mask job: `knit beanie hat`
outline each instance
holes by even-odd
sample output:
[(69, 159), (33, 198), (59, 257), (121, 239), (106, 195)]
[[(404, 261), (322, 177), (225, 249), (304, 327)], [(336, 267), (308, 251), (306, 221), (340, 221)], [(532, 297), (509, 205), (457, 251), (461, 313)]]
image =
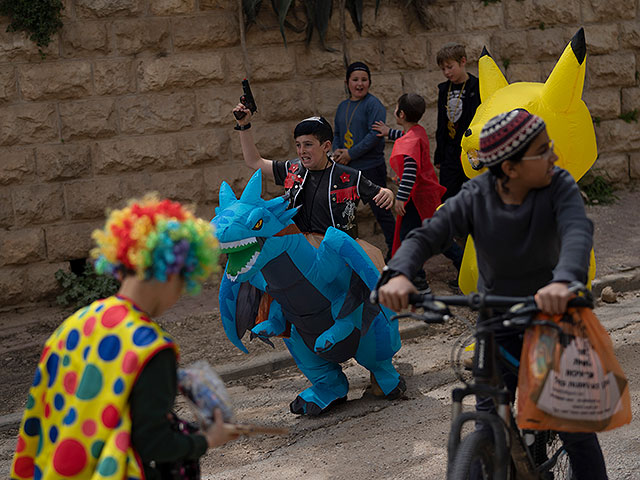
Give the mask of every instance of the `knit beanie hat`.
[(353, 62), (347, 67), (346, 76), (346, 80), (348, 81), (351, 74), (355, 71), (364, 71), (367, 73), (370, 83), (371, 81), (371, 75), (369, 67), (366, 64), (362, 62)]
[(545, 122), (539, 117), (530, 113), (523, 109), (519, 108), (498, 115), (489, 120), (482, 129), (479, 142), (481, 146), (477, 157), (483, 166), (489, 167), (500, 163), (511, 158), (528, 146), (533, 139), (545, 128)]

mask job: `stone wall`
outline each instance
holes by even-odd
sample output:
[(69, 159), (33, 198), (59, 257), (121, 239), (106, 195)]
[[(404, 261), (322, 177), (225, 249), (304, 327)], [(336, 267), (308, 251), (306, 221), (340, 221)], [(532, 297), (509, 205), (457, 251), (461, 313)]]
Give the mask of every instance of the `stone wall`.
[[(7, 18), (0, 25), (0, 308), (44, 300), (56, 293), (55, 270), (69, 268), (69, 260), (86, 258), (91, 245), (90, 232), (103, 222), (105, 208), (121, 206), (125, 199), (153, 190), (174, 199), (197, 204), (200, 216), (212, 217), (221, 180), (226, 180), (236, 189), (241, 189), (251, 172), (244, 166), (230, 113), (241, 92), (240, 81), (246, 74), (240, 40), (236, 0), (65, 0), (64, 27), (53, 39), (43, 59), (24, 34), (6, 32)], [(640, 108), (639, 66), (640, 56), (639, 0), (507, 0), (486, 5), (480, 0), (435, 0), (423, 9), (429, 27), (424, 29), (402, 0), (383, 0), (377, 18), (370, 0), (365, 11), (363, 32), (359, 36), (348, 18), (346, 32), (349, 58), (368, 62), (373, 72), (372, 92), (381, 99), (390, 112), (402, 91), (418, 91), (429, 100), (424, 124), (433, 139), (436, 115), (436, 84), (443, 80), (435, 61), (435, 51), (448, 40), (465, 42), (472, 72), (477, 73), (476, 60), (485, 44), (510, 81), (544, 81), (573, 34), (584, 25), (589, 52), (584, 98), (594, 116), (600, 154), (597, 164), (619, 183), (640, 177), (640, 124), (627, 123), (618, 116)], [(332, 120), (336, 106), (344, 97), (342, 54), (323, 51), (316, 38), (307, 48), (303, 35), (288, 31), (286, 49), (269, 4), (265, 1), (257, 23), (247, 31), (248, 64), (259, 109), (254, 132), (262, 156), (281, 160), (293, 156), (292, 128), (301, 118), (318, 112)], [(327, 37), (328, 46), (341, 50), (339, 14), (335, 11)], [(371, 219), (365, 225), (365, 236), (375, 232)]]

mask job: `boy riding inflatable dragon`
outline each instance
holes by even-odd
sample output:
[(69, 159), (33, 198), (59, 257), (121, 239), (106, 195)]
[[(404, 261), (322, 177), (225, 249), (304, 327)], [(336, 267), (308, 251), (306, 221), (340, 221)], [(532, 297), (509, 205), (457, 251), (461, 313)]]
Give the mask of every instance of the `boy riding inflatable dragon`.
[(329, 227), (319, 248), (313, 247), (292, 221), (297, 209), (287, 209), (288, 203), (284, 196), (267, 201), (261, 198), (262, 178), (259, 169), (251, 178), (239, 200), (225, 181), (221, 185), (216, 215), (213, 220), (222, 253), (229, 255), (219, 294), (220, 313), (225, 332), (231, 342), (244, 352), (249, 353), (240, 340), (247, 330), (269, 344), (272, 336), (285, 336), (284, 341), (298, 367), (313, 385), (298, 395), (290, 405), (291, 411), (296, 414), (319, 415), (334, 405), (346, 401), (349, 383), (339, 363), (352, 358), (370, 371), (372, 381), (387, 399), (399, 398), (407, 388), (404, 381), (392, 364), (392, 356), (401, 348), (397, 320), (391, 320), (392, 311), (367, 301), (380, 273), (355, 240), (342, 231)]

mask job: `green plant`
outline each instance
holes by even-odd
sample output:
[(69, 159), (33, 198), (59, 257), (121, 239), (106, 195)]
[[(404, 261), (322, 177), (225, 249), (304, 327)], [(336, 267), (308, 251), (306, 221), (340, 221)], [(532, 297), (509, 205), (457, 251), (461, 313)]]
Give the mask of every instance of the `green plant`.
[(497, 3), (501, 0), (483, 0), (484, 7), (485, 6), (487, 6), (492, 3)]
[(592, 116), (593, 123), (598, 127), (600, 126), (601, 122), (601, 118), (598, 116), (594, 116), (593, 118)]
[(62, 27), (61, 12), (64, 7), (61, 0), (0, 0), (0, 15), (9, 17), (10, 21), (7, 31), (24, 31), (28, 33), (30, 39), (38, 45), (41, 53), (43, 48), (47, 47), (51, 40), (51, 37)]
[(589, 172), (577, 183), (586, 196), (587, 203), (592, 205), (597, 204), (610, 204), (615, 203), (618, 199), (614, 192), (613, 183), (600, 174)]
[(544, 22), (540, 22), (538, 26), (539, 29), (541, 30), (545, 30), (546, 26)]
[(505, 70), (507, 70), (511, 62), (512, 61), (508, 58), (505, 58), (502, 63)]
[(626, 112), (619, 115), (619, 118), (623, 120), (627, 123), (631, 123), (631, 121), (638, 123), (638, 109), (633, 109), (632, 111)]
[(56, 299), (58, 304), (65, 307), (70, 306), (77, 309), (87, 305), (96, 300), (110, 296), (116, 293), (119, 287), (119, 283), (112, 277), (97, 274), (94, 269), (92, 264), (89, 262), (85, 264), (83, 271), (80, 275), (72, 272), (68, 272), (61, 269), (55, 272), (55, 278), (64, 291)]

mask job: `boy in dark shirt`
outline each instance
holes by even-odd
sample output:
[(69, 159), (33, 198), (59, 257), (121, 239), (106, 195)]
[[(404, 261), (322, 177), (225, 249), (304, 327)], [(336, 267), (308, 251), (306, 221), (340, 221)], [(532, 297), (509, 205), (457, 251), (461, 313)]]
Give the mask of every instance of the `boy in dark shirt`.
[(443, 203), (447, 199), (457, 194), (466, 179), (460, 160), (462, 136), (468, 128), (480, 102), (479, 84), (478, 78), (466, 71), (466, 65), (467, 59), (464, 45), (456, 43), (447, 43), (437, 52), (437, 63), (448, 81), (438, 84), (438, 114), (436, 134), (437, 145), (434, 155), (434, 165), (440, 169), (440, 182), (447, 190), (442, 199)]

